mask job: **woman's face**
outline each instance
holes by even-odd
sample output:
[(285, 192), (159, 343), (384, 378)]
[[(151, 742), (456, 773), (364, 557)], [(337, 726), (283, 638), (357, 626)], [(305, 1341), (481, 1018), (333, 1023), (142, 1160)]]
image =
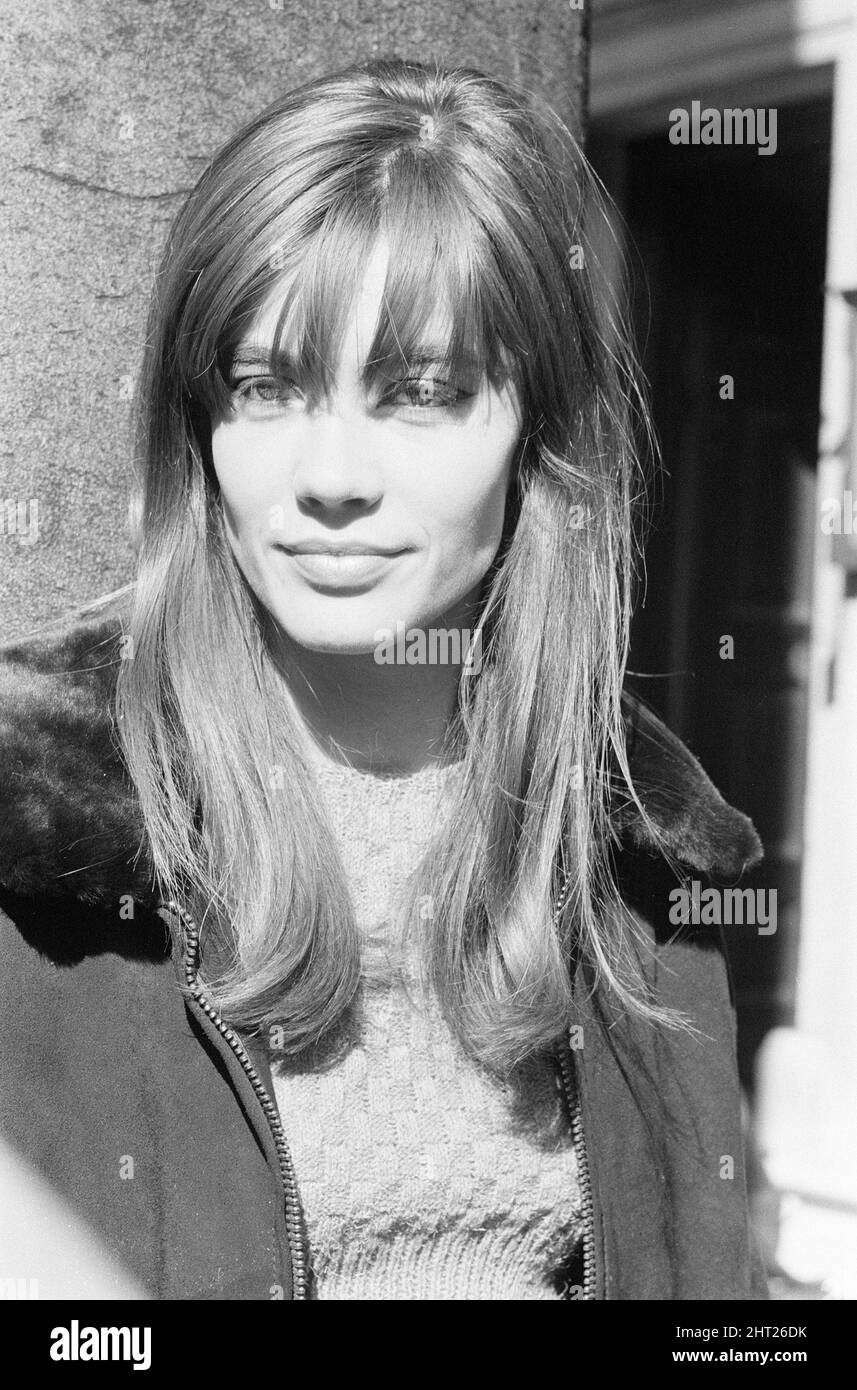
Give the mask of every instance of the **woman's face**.
[[(232, 373), (233, 411), (212, 429), (213, 462), (222, 494), (226, 530), (235, 557), (257, 598), (289, 639), (317, 651), (356, 653), (372, 651), (384, 629), (468, 626), (468, 613), (500, 544), (507, 491), (520, 430), (514, 387), (493, 388), (486, 380), (444, 384), (430, 359), (397, 382), (373, 387), (361, 385), (360, 372), (373, 337), (382, 294), (388, 252), (383, 240), (376, 245), (346, 327), (331, 396), (312, 409), (303, 398), (300, 381), (273, 377), (265, 362), (241, 362), (249, 348), (271, 347), (280, 302), (273, 297), (262, 309), (236, 351)], [(441, 319), (427, 327), (431, 336), (445, 327)]]

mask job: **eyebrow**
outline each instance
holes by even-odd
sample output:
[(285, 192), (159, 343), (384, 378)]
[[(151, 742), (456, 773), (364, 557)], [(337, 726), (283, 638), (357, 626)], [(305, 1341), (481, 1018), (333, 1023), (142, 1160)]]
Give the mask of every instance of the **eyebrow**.
[[(239, 346), (231, 359), (230, 366), (234, 367), (239, 365), (248, 366), (270, 366), (275, 359), (275, 355), (270, 347), (255, 343)], [(276, 360), (287, 363), (290, 359), (287, 353), (277, 353)]]
[[(438, 344), (427, 343), (417, 345), (414, 351), (407, 360), (409, 366), (413, 367), (435, 363), (442, 363), (449, 353), (446, 346)], [(475, 368), (477, 364), (477, 355), (465, 350), (460, 355), (460, 365), (465, 369)]]
[[(275, 362), (280, 368), (292, 365), (294, 361), (292, 355), (285, 351), (274, 354), (272, 348), (260, 343), (252, 342), (245, 345), (240, 345), (231, 360), (230, 367), (245, 366), (258, 366), (271, 367)], [(413, 354), (406, 359), (409, 369), (443, 361), (447, 353), (447, 348), (438, 344), (426, 343), (418, 345)], [(462, 357), (462, 364), (465, 369), (477, 367), (477, 355), (466, 351)], [(380, 365), (379, 361), (364, 363), (364, 373)]]

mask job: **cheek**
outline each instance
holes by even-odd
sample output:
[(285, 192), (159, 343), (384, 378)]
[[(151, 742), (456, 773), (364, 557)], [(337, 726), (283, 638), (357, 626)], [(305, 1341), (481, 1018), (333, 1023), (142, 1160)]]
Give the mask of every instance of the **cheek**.
[(237, 427), (219, 426), (212, 433), (211, 445), (213, 466), (219, 485), (227, 529), (237, 540), (246, 540), (250, 526), (256, 531), (267, 514), (271, 499), (268, 471), (263, 465), (263, 454), (258, 448), (254, 448)]
[(476, 448), (452, 457), (420, 500), (426, 527), (433, 542), (445, 549), (468, 549), (474, 551), (474, 562), (478, 561), (486, 548), (491, 550), (490, 561), (500, 541), (515, 448), (514, 440), (499, 449)]

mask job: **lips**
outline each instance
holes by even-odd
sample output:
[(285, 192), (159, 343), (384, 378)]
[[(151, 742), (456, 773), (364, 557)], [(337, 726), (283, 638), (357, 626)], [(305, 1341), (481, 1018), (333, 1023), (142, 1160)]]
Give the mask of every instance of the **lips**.
[(291, 544), (282, 544), (282, 548), (293, 554), (329, 554), (342, 555), (349, 554), (372, 555), (394, 555), (402, 552), (400, 548), (379, 546), (357, 541), (327, 541), (318, 539), (302, 541)]
[(331, 591), (353, 591), (368, 587), (378, 579), (403, 552), (341, 546), (335, 549), (318, 547), (311, 549), (306, 545), (280, 547), (300, 574), (315, 587)]

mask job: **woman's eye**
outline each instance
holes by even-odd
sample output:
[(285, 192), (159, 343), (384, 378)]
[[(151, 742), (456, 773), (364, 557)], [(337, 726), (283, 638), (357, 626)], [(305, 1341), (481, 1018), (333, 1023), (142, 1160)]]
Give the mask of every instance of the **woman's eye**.
[(242, 402), (256, 407), (273, 407), (281, 405), (292, 399), (297, 388), (295, 383), (290, 380), (259, 376), (254, 376), (231, 381), (232, 394)]
[(439, 378), (422, 376), (403, 379), (389, 399), (390, 404), (412, 406), (418, 409), (433, 408), (449, 408), (471, 398), (474, 393), (455, 386), (454, 384)]

